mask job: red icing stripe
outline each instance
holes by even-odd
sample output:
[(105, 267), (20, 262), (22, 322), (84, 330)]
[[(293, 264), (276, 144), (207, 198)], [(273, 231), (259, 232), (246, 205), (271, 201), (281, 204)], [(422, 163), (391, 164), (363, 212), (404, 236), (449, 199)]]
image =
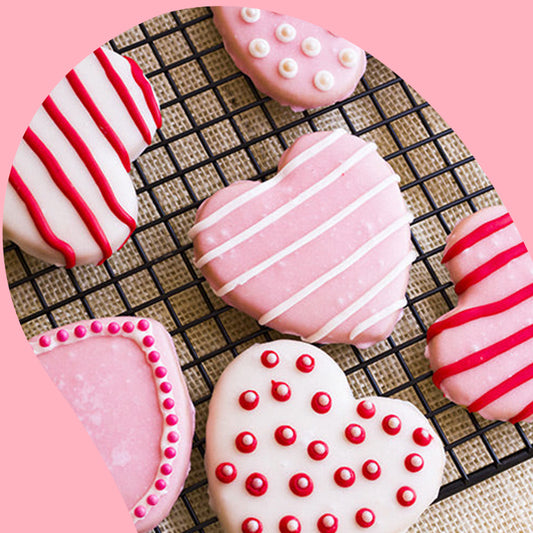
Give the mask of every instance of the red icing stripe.
[(142, 90), (145, 99), (157, 128), (160, 128), (162, 124), (162, 119), (160, 110), (152, 88), (149, 82), (144, 75), (143, 71), (135, 61), (128, 57), (124, 57), (130, 64), (133, 78)]
[(475, 284), (487, 277), (513, 260), (527, 252), (527, 248), (523, 242), (522, 242), (502, 252), (491, 259), (462, 278), (455, 286), (455, 292), (459, 295)]
[(66, 78), (78, 98), (102, 133), (117, 153), (126, 171), (130, 172), (131, 168), (131, 164), (128, 152), (119, 137), (107, 121), (94, 102), (87, 90), (74, 70), (71, 70), (66, 76)]
[(430, 342), (433, 338), (447, 329), (460, 326), (470, 321), (498, 314), (508, 310), (533, 296), (533, 284), (530, 284), (501, 300), (484, 305), (464, 310), (457, 313), (449, 317), (435, 323), (428, 329), (427, 336), (427, 342)]
[(103, 49), (99, 47), (94, 53), (105, 72), (107, 77), (113, 86), (140, 132), (146, 144), (150, 144), (152, 137), (148, 127), (127, 87), (120, 76), (113, 67), (109, 59)]
[(9, 176), (9, 181), (15, 191), (24, 203), (36, 227), (44, 241), (50, 246), (61, 253), (65, 260), (65, 267), (70, 268), (75, 267), (76, 257), (73, 248), (67, 243), (57, 237), (50, 227), (39, 205), (30, 191), (21, 178), (13, 166)]
[(488, 391), (468, 406), (468, 410), (472, 412), (477, 412), (509, 392), (530, 380), (533, 379), (533, 363), (532, 363)]
[(473, 368), (481, 365), (485, 362), (533, 338), (533, 325), (529, 325), (515, 333), (489, 346), (471, 354), (455, 362), (440, 368), (433, 375), (433, 382), (439, 389), (443, 380)]
[(72, 204), (80, 216), (85, 225), (102, 251), (104, 260), (112, 255), (112, 250), (106, 237), (102, 229), (95, 216), (92, 212), (79, 193), (70, 181), (57, 161), (51, 152), (33, 131), (28, 127), (23, 138), (28, 145), (39, 158), (46, 168), (55, 184)]
[(466, 249), (474, 245), (485, 238), (509, 225), (513, 222), (509, 214), (507, 213), (497, 218), (486, 222), (458, 241), (445, 253), (442, 259), (442, 263), (445, 263), (452, 259), (461, 253)]
[(131, 234), (136, 228), (136, 222), (123, 208), (117, 200), (113, 191), (108, 181), (88, 147), (72, 125), (68, 121), (56, 105), (49, 95), (43, 103), (43, 107), (72, 146), (87, 168), (99, 189), (106, 203), (115, 216), (129, 228)]
[(513, 424), (514, 424), (522, 421), (527, 419), (533, 415), (533, 402), (529, 403), (525, 408), (512, 418), (508, 421)]

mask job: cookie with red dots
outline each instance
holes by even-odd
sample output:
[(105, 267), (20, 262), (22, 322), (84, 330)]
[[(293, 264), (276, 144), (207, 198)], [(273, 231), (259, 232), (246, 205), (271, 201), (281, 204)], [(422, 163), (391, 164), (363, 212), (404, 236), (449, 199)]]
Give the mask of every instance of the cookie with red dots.
[(254, 345), (236, 358), (222, 374), (215, 388), (209, 409), (206, 433), (206, 465), (211, 503), (226, 533), (292, 533), (317, 531), (323, 533), (374, 531), (382, 533), (404, 532), (436, 497), (440, 486), (444, 464), (443, 446), (427, 420), (411, 403), (393, 399), (373, 397), (356, 400), (340, 367), (323, 351), (309, 344), (290, 340), (281, 340), (269, 343)]
[(283, 105), (288, 105), (295, 111), (329, 105), (348, 97), (354, 90), (366, 68), (366, 54), (362, 49), (318, 26), (293, 17), (249, 7), (213, 7), (214, 22), (223, 39), (225, 47), (239, 69), (250, 77), (258, 89)]
[(120, 317), (82, 321), (49, 331), (30, 339), (31, 346), (49, 376), (72, 407), (94, 442), (116, 482), (138, 531), (142, 533), (149, 531), (168, 515), (182, 488), (190, 467), (190, 456), (194, 426), (194, 411), (177, 358), (171, 337), (160, 323), (150, 319)]

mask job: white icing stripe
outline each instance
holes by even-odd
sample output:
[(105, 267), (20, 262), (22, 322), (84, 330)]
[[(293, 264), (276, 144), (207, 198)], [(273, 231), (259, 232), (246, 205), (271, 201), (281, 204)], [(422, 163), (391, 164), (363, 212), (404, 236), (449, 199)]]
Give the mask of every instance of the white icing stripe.
[(293, 243), (227, 283), (214, 292), (219, 298), (232, 291), (237, 287), (247, 282), (267, 269), (271, 266), (318, 237), (333, 227), (389, 186), (399, 181), (399, 177), (395, 174), (393, 174), (362, 195), (334, 216)]
[(379, 322), (383, 319), (387, 317), (397, 311), (403, 308), (407, 303), (406, 299), (404, 298), (391, 304), (383, 309), (379, 312), (374, 314), (356, 326), (351, 332), (349, 338), (353, 340)]
[(201, 268), (217, 257), (240, 244), (278, 220), (291, 211), (330, 185), (368, 155), (378, 149), (374, 143), (368, 143), (319, 181), (268, 215), (258, 222), (200, 257), (196, 263), (197, 268)]
[(189, 232), (189, 237), (192, 239), (202, 231), (210, 227), (236, 209), (273, 187), (298, 167), (316, 155), (339, 139), (342, 135), (348, 135), (345, 131), (339, 129), (334, 131), (322, 140), (314, 144), (285, 165), (275, 177), (265, 182), (259, 187), (251, 189), (237, 197), (209, 215), (204, 219), (193, 225)]
[(258, 321), (261, 325), (266, 325), (281, 315), (325, 284), (346, 270), (373, 249), (403, 226), (410, 223), (412, 219), (411, 213), (406, 213), (382, 231), (374, 236), (347, 258), (332, 269), (325, 273), (292, 296), (269, 311), (260, 317)]
[(370, 301), (400, 274), (417, 256), (416, 252), (412, 251), (401, 261), (384, 277), (375, 285), (366, 292), (343, 311), (334, 317), (318, 330), (305, 339), (306, 342), (312, 343), (317, 342), (326, 336), (359, 310)]

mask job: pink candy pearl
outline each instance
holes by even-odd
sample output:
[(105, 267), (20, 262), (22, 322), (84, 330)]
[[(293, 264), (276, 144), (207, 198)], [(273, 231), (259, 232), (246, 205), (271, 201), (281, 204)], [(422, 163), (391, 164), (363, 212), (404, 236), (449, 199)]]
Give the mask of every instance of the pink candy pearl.
[(85, 327), (81, 325), (79, 325), (74, 329), (74, 333), (77, 338), (82, 338), (86, 335), (87, 331)]
[(123, 331), (127, 333), (131, 333), (134, 329), (134, 324), (130, 321), (126, 321), (128, 322), (123, 323), (122, 327)]
[(160, 479), (155, 482), (155, 486), (157, 490), (163, 490), (165, 489), (167, 484), (166, 483), (164, 480)]
[(139, 506), (135, 508), (134, 513), (136, 517), (141, 518), (145, 516), (146, 514), (146, 510), (143, 506)]
[(150, 335), (148, 335), (143, 338), (143, 342), (144, 346), (149, 347), (151, 347), (155, 342), (155, 338)]
[(159, 362), (160, 356), (159, 352), (155, 351), (151, 351), (148, 355), (148, 360), (153, 363)]
[(174, 407), (175, 403), (173, 399), (172, 398), (168, 398), (164, 400), (163, 405), (165, 409), (171, 409)]
[(149, 497), (148, 495), (147, 502), (148, 504), (153, 506), (157, 504), (159, 500), (159, 498), (155, 495), (150, 495)]
[(165, 377), (167, 373), (167, 369), (165, 367), (161, 366), (155, 369), (155, 373), (156, 377), (161, 378)]
[(170, 459), (174, 458), (176, 456), (176, 452), (175, 448), (171, 447), (167, 447), (164, 452), (165, 456), (166, 457)]
[(50, 346), (51, 341), (49, 336), (45, 335), (44, 335), (40, 337), (39, 342), (40, 346), (42, 347), (46, 347)]
[(140, 331), (145, 331), (149, 328), (149, 324), (148, 320), (144, 319), (142, 319), (138, 322), (137, 327)]
[(171, 414), (166, 417), (166, 423), (169, 425), (176, 425), (178, 422), (178, 417), (175, 415)]
[(170, 475), (172, 472), (172, 467), (170, 464), (166, 464), (166, 463), (162, 465), (160, 470), (163, 475)]
[(63, 342), (67, 341), (69, 337), (69, 333), (66, 330), (62, 329), (58, 331), (56, 335), (57, 339), (61, 342)]
[(169, 442), (174, 443), (178, 441), (179, 439), (179, 435), (177, 432), (173, 431), (168, 434), (167, 438)]
[(120, 331), (120, 327), (118, 323), (114, 322), (110, 322), (112, 323), (109, 323), (107, 328), (109, 333), (114, 334), (118, 333)]
[(94, 333), (99, 333), (101, 332), (103, 328), (101, 323), (98, 321), (94, 321), (91, 325), (91, 331)]

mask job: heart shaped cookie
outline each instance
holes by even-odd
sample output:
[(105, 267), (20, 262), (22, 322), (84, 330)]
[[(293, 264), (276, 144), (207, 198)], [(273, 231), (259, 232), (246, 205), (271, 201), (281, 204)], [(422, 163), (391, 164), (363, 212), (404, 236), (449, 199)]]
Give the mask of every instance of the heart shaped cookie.
[(443, 258), (458, 295), (458, 303), (455, 308), (438, 319), (428, 330), (426, 355), (434, 372), (433, 381), (449, 399), (488, 419), (508, 420), (512, 422), (533, 421), (533, 262), (510, 216), (503, 206), (483, 209), (461, 221), (454, 229), (448, 238)]
[(365, 529), (382, 533), (404, 532), (438, 494), (444, 464), (444, 451), (440, 441), (425, 418), (413, 405), (403, 401), (379, 397), (355, 400), (343, 372), (329, 356), (316, 347), (297, 341), (282, 340), (251, 347), (235, 359), (222, 374), (216, 386), (210, 403), (206, 434), (206, 465), (211, 503), (226, 533), (243, 533), (356, 532)]
[(367, 347), (387, 337), (402, 314), (410, 265), (415, 256), (411, 248), (409, 223), (411, 219), (397, 184), (399, 178), (376, 151), (376, 146), (340, 130), (304, 135), (282, 155), (277, 176), (263, 183), (238, 182), (216, 193), (201, 205), (190, 235), (193, 239), (196, 263), (218, 296), (231, 305), (249, 314), (261, 323), (285, 333), (297, 335), (310, 342), (331, 343), (335, 342), (352, 343), (359, 347)]
[(4, 236), (15, 242), (28, 253), (46, 262), (69, 267), (102, 262), (123, 245), (136, 226), (137, 210), (137, 197), (129, 175), (130, 163), (149, 145), (157, 127), (161, 125), (161, 116), (155, 96), (149, 83), (136, 63), (105, 48), (100, 48), (81, 62), (62, 79), (45, 100), (32, 119), (17, 150), (9, 178), (4, 209)]
[(172, 340), (162, 325), (155, 320), (122, 317), (83, 321), (50, 331), (30, 339), (30, 344), (47, 373), (74, 410), (94, 442), (115, 480), (139, 532), (143, 533), (149, 531), (168, 515), (182, 488), (189, 469), (194, 421), (194, 410), (177, 359)]
[(363, 50), (344, 39), (338, 37), (320, 27), (292, 17), (254, 8), (242, 7), (213, 7), (214, 23), (222, 36), (226, 49), (239, 69), (250, 77), (257, 88), (283, 105), (288, 105), (296, 111), (332, 104), (349, 96), (354, 90), (365, 70), (366, 56)]

